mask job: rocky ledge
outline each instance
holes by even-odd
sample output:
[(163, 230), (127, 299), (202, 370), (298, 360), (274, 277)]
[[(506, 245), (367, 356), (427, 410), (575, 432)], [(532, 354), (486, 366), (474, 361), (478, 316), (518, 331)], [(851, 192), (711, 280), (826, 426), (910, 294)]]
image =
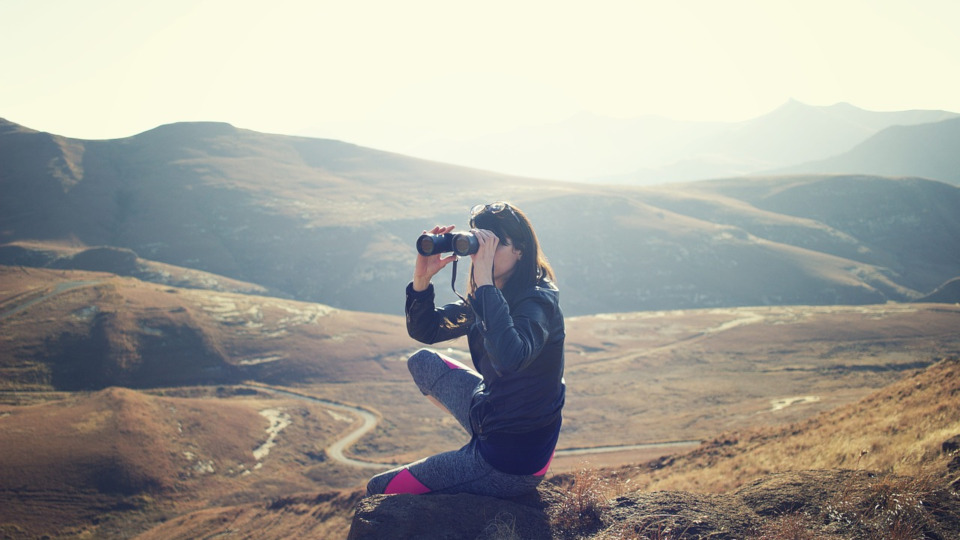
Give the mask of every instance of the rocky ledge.
[(925, 479), (898, 477), (857, 470), (814, 470), (772, 474), (728, 494), (697, 494), (685, 492), (636, 492), (601, 501), (583, 500), (583, 492), (565, 478), (551, 479), (528, 497), (508, 500), (468, 495), (381, 495), (363, 498), (358, 504), (348, 538), (352, 540), (383, 539), (490, 539), (709, 538), (715, 540), (761, 538), (816, 538), (885, 537), (894, 530), (925, 538), (957, 538), (960, 533), (960, 499), (957, 494), (958, 482), (940, 475)]

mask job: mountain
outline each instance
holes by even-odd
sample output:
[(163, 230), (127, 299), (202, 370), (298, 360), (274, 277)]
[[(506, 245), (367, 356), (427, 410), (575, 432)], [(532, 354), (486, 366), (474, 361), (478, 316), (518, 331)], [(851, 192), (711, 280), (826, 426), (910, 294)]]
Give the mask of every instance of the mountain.
[[(728, 499), (707, 494), (621, 492), (615, 509), (598, 500), (610, 536), (648, 528), (649, 509), (672, 516), (669, 526), (707, 535), (801, 506), (832, 521), (814, 531), (835, 531), (857, 514), (823, 503), (833, 494), (868, 511), (900, 481), (886, 473), (906, 463), (940, 465), (950, 457), (935, 447), (956, 433), (956, 362), (944, 362), (875, 397), (813, 423), (771, 426), (806, 421), (958, 352), (957, 306), (906, 301), (953, 302), (957, 284), (959, 187), (928, 179), (808, 174), (726, 179), (647, 188), (590, 185), (520, 178), (415, 159), (334, 141), (258, 133), (219, 123), (174, 124), (121, 140), (97, 141), (70, 139), (0, 121), (0, 449), (0, 533), (6, 537), (42, 536), (180, 538), (237, 534), (263, 537), (342, 536), (370, 471), (455, 446), (465, 434), (410, 387), (404, 360), (418, 345), (407, 337), (400, 311), (413, 260), (412, 239), (434, 223), (462, 223), (471, 204), (505, 197), (529, 212), (560, 278), (567, 323), (569, 400), (551, 495), (577, 494), (576, 479), (563, 475), (581, 467), (584, 455), (630, 475), (631, 487), (749, 482), (744, 476), (824, 458), (847, 466), (867, 443), (874, 472), (786, 473), (743, 486)], [(688, 457), (669, 458), (662, 442), (709, 441)], [(924, 531), (958, 530), (949, 514), (921, 514)], [(445, 353), (462, 358), (465, 342), (446, 343)], [(440, 295), (449, 298), (446, 272), (435, 281)], [(370, 498), (361, 518), (381, 508)], [(947, 492), (936, 508), (954, 508)]]
[(818, 177), (753, 177), (749, 182), (738, 179), (707, 181), (690, 184), (682, 197), (669, 190), (651, 201), (661, 207), (709, 221), (740, 228), (758, 237), (870, 265), (907, 290), (931, 290), (944, 282), (943, 277), (955, 272), (960, 262), (952, 253), (960, 247), (952, 233), (960, 224), (960, 216), (953, 209), (958, 202), (956, 188), (943, 183), (917, 178), (887, 178), (857, 175)]
[[(261, 450), (271, 421), (265, 413), (286, 411), (300, 419), (316, 416), (319, 420), (310, 436), (321, 443), (332, 435), (321, 423), (327, 412), (296, 403), (271, 401), (268, 395), (221, 388), (219, 393), (196, 390), (193, 395), (153, 395), (123, 388), (109, 388), (99, 391), (61, 396), (46, 402), (16, 406), (0, 405), (0, 444), (4, 449), (0, 471), (0, 533), (9, 538), (73, 537), (130, 538), (139, 530), (166, 520), (173, 513), (190, 512), (215, 501), (240, 503), (250, 499), (279, 498), (289, 492), (313, 488), (314, 484), (295, 474), (264, 470), (304, 455), (300, 448)], [(344, 530), (350, 517), (312, 524), (316, 530), (333, 527)], [(347, 514), (350, 506), (334, 501), (336, 511)], [(309, 436), (288, 431), (285, 435), (305, 439)], [(313, 500), (314, 505), (323, 506), (324, 500)]]
[[(343, 537), (363, 485), (373, 469), (338, 462), (330, 448), (363, 424), (348, 404), (361, 405), (375, 417), (376, 426), (346, 451), (348, 456), (373, 464), (407, 461), (462, 444), (464, 433), (455, 422), (428, 403), (410, 383), (404, 359), (419, 346), (406, 335), (402, 317), (352, 312), (270, 296), (174, 287), (101, 272), (1, 266), (0, 283), (0, 448), (0, 531), (11, 537), (70, 536), (122, 538), (156, 525), (147, 538), (191, 538), (223, 532), (226, 526), (259, 531), (264, 538), (288, 538), (299, 526), (322, 537)], [(683, 446), (637, 450), (637, 442), (713, 441), (718, 432), (795, 422), (851, 402), (960, 350), (960, 307), (940, 304), (885, 304), (870, 306), (785, 306), (642, 312), (566, 318), (568, 399), (561, 447), (552, 469), (555, 476), (583, 469), (585, 459), (594, 466), (634, 464), (647, 471), (646, 461), (679, 451)], [(892, 390), (848, 416), (843, 429), (854, 429), (864, 417), (902, 419), (909, 428), (890, 433), (876, 421), (865, 436), (880, 441), (870, 460), (893, 459), (902, 441), (920, 441), (916, 430), (931, 429), (923, 446), (950, 434), (913, 418), (951, 424), (956, 378), (941, 370)], [(722, 437), (705, 445), (707, 454), (742, 448)], [(443, 343), (445, 354), (464, 359), (466, 342)], [(931, 399), (907, 402), (902, 391), (913, 387)]]
[(529, 127), (473, 139), (424, 143), (407, 151), (411, 155), (428, 156), (433, 159), (522, 176), (577, 181), (586, 181), (632, 172), (640, 168), (656, 168), (682, 158), (685, 149), (702, 138), (723, 131), (725, 124), (710, 122), (685, 122), (654, 116), (625, 119), (610, 118), (588, 113), (581, 113), (555, 124)]
[[(576, 473), (552, 477), (531, 497), (502, 500), (470, 495), (377, 495), (363, 499), (357, 507), (348, 538), (352, 540), (443, 537), (597, 539), (647, 533), (640, 538), (741, 539), (794, 538), (955, 538), (960, 528), (960, 457), (955, 415), (945, 413), (960, 406), (960, 363), (953, 357), (911, 375), (859, 401), (800, 422), (765, 429), (723, 434), (692, 451), (615, 469), (584, 468)], [(491, 508), (491, 513), (471, 512), (472, 508)]]
[[(193, 455), (225, 468), (256, 465), (248, 449), (255, 446), (262, 432), (257, 412), (248, 407), (179, 398), (159, 398), (120, 388), (112, 388), (89, 394), (80, 394), (55, 402), (5, 409), (4, 428), (0, 436), (5, 451), (4, 467), (0, 468), (0, 499), (3, 503), (5, 521), (46, 530), (65, 529), (110, 511), (129, 510), (123, 503), (146, 506), (150, 497), (159, 497), (177, 490), (194, 491), (199, 480)], [(210, 415), (222, 420), (214, 424), (206, 422)]]
[(846, 103), (825, 107), (809, 106), (792, 99), (777, 109), (761, 117), (736, 124), (696, 146), (693, 150), (699, 155), (717, 155), (743, 162), (775, 164), (799, 163), (841, 152), (854, 147), (858, 143), (891, 126), (923, 125), (949, 118), (955, 118), (958, 114), (941, 111), (920, 111), (874, 112), (858, 108)]
[(960, 186), (960, 117), (927, 124), (894, 126), (885, 129), (874, 135), (847, 152), (829, 158), (780, 169), (775, 172), (782, 174), (813, 173), (845, 174), (854, 173), (890, 176), (920, 176)]
[[(545, 250), (556, 268), (569, 315), (640, 310), (779, 304), (857, 304), (918, 299), (960, 274), (959, 188), (930, 180), (816, 175), (732, 179), (645, 188), (581, 184), (521, 178), (421, 160), (334, 141), (258, 133), (219, 123), (172, 124), (121, 140), (85, 141), (38, 132), (5, 121), (0, 127), (0, 264), (102, 270), (173, 284), (164, 272), (147, 269), (154, 263), (223, 277), (230, 287), (357, 311), (399, 314), (415, 256), (413, 241), (421, 231), (439, 223), (463, 225), (468, 209), (479, 201), (511, 200), (531, 216)], [(440, 301), (453, 300), (446, 271), (436, 281)], [(466, 283), (466, 263), (457, 282)]]
[[(304, 380), (340, 381), (366, 377), (391, 378), (407, 375), (392, 365), (382, 366), (380, 361), (410, 346), (399, 317), (337, 310), (326, 306), (270, 297), (199, 289), (181, 289), (103, 273), (20, 268), (0, 266), (0, 282), (4, 286), (0, 302), (0, 320), (5, 338), (0, 343), (0, 390), (84, 390), (118, 386), (143, 389), (164, 386), (229, 384), (249, 380), (283, 384)], [(376, 340), (345, 343), (357, 327), (380, 337)]]
[(552, 125), (531, 127), (469, 140), (431, 143), (408, 149), (408, 153), (430, 157), (437, 160), (532, 177), (635, 185), (736, 176), (827, 158), (850, 149), (887, 127), (932, 123), (959, 116), (951, 111), (919, 110), (887, 112), (867, 111), (846, 103), (823, 107), (806, 105), (794, 99), (769, 113), (743, 122), (684, 122), (653, 116), (625, 119), (608, 118), (584, 113)]

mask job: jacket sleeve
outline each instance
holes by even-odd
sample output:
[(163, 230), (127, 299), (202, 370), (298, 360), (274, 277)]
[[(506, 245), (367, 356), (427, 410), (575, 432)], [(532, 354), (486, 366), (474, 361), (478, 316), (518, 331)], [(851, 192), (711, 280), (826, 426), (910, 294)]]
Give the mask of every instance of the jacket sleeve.
[(435, 307), (435, 292), (432, 284), (424, 291), (414, 291), (411, 283), (407, 285), (405, 311), (408, 334), (414, 339), (425, 344), (431, 344), (454, 339), (465, 335), (473, 321), (473, 311), (461, 302), (445, 305), (439, 309)]
[(480, 330), (484, 339), (484, 344), (494, 369), (501, 375), (522, 371), (537, 358), (549, 339), (549, 323), (553, 305), (547, 299), (537, 296), (528, 297), (517, 303), (512, 312), (501, 291), (492, 285), (477, 288), (471, 303), (480, 323)]

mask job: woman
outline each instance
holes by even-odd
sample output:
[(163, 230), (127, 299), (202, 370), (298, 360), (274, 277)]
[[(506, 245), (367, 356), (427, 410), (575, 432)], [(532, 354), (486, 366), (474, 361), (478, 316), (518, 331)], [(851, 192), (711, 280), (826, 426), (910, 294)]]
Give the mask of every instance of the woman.
[[(518, 209), (504, 202), (474, 206), (469, 223), (480, 247), (473, 255), (467, 299), (436, 308), (431, 278), (456, 257), (418, 255), (413, 278), (406, 291), (406, 318), (409, 335), (428, 345), (466, 335), (475, 370), (430, 350), (422, 349), (409, 358), (408, 366), (422, 394), (453, 415), (471, 436), (470, 442), (459, 450), (438, 454), (375, 476), (368, 484), (366, 493), (468, 493), (509, 498), (535, 489), (547, 472), (559, 436), (565, 393), (563, 377), (565, 331), (553, 271), (542, 253), (537, 237), (527, 217)], [(454, 230), (454, 226), (437, 226), (430, 233), (444, 234)]]

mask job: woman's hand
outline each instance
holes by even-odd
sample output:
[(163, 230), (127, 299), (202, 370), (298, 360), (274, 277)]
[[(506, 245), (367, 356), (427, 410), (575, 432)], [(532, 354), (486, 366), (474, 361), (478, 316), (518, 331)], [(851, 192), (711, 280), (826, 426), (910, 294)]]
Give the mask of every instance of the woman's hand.
[[(452, 254), (446, 257), (441, 257), (441, 254), (426, 256), (418, 254), (413, 277), (413, 290), (420, 292), (425, 290), (429, 287), (432, 277), (436, 274), (452, 261), (456, 259), (456, 255)], [(437, 226), (429, 231), (423, 231), (423, 234), (445, 234), (451, 232), (456, 226)]]
[(472, 232), (477, 239), (479, 244), (479, 248), (477, 252), (471, 256), (473, 268), (473, 277), (477, 287), (494, 284), (493, 266), (495, 257), (499, 243), (499, 239), (492, 231), (481, 229), (473, 229)]

